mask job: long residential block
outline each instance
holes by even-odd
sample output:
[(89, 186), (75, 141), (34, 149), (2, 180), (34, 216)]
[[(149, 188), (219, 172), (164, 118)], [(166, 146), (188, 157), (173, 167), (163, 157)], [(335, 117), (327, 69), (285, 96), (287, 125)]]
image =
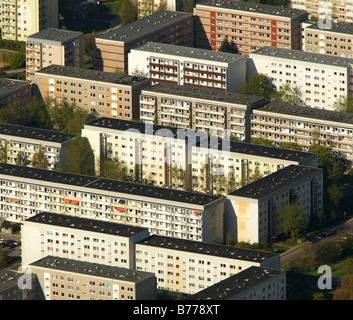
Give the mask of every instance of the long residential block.
[(200, 241), (223, 242), (223, 219), (225, 207), (224, 199), (221, 197), (138, 184), (59, 172), (4, 164), (0, 164), (0, 181), (1, 197), (0, 201), (1, 217), (9, 221), (21, 223), (31, 217), (44, 211), (58, 214), (81, 217), (99, 221), (114, 222), (148, 228), (151, 234), (158, 234)]
[(289, 85), (296, 92), (303, 103), (313, 108), (318, 108), (332, 110), (336, 109), (336, 104), (339, 100), (351, 95), (353, 91), (353, 59), (330, 56), (330, 55), (279, 48), (266, 47), (249, 54), (248, 64), (248, 75), (264, 74), (270, 78), (274, 87), (277, 89), (284, 85)]
[(276, 172), (232, 192), (227, 195), (227, 207), (226, 230), (230, 232), (234, 241), (241, 242), (259, 243), (269, 241), (271, 237), (276, 236), (284, 232), (283, 222), (287, 207), (292, 204), (298, 204), (304, 211), (305, 215), (308, 220), (313, 216), (315, 216), (323, 210), (323, 176), (322, 169), (304, 166), (291, 165)]
[(158, 186), (179, 189), (184, 189), (211, 194), (225, 194), (251, 182), (254, 175), (266, 176), (291, 164), (317, 167), (317, 159), (316, 155), (306, 152), (295, 151), (221, 139), (217, 137), (209, 137), (202, 132), (138, 122), (113, 119), (102, 117), (85, 125), (81, 135), (86, 137), (90, 143), (97, 163), (104, 162), (103, 160), (116, 157), (124, 162), (137, 181), (149, 181)]
[(187, 300), (266, 300), (286, 300), (286, 272), (277, 269), (253, 266), (241, 272), (215, 284), (195, 294), (188, 297)]
[(333, 155), (339, 158), (352, 162), (353, 160), (353, 140), (352, 136), (353, 130), (353, 118), (352, 114), (327, 110), (318, 109), (307, 107), (272, 102), (264, 106), (253, 111), (251, 118), (251, 138), (264, 138), (272, 141), (278, 146), (283, 143), (290, 142), (296, 143), (306, 151), (309, 151), (312, 146), (319, 144), (330, 148)]
[(163, 10), (119, 28), (99, 36), (95, 39), (94, 52), (94, 67), (95, 69), (113, 73), (119, 71), (128, 72), (128, 55), (131, 49), (150, 41), (173, 44), (183, 46), (193, 46), (194, 39), (193, 24), (193, 17), (191, 13)]
[(25, 105), (29, 103), (32, 97), (32, 88), (31, 84), (25, 81), (20, 80), (16, 80), (5, 78), (0, 78), (0, 109), (4, 109), (8, 108), (13, 105)]
[(159, 83), (141, 91), (140, 100), (140, 119), (145, 122), (180, 128), (191, 129), (197, 131), (202, 130), (216, 136), (227, 138), (233, 136), (242, 141), (250, 142), (249, 133), (249, 118), (252, 109), (264, 105), (266, 102), (263, 98), (256, 96), (245, 95), (233, 92), (225, 92), (203, 88), (184, 86), (173, 84)]
[(301, 39), (301, 22), (307, 20), (307, 13), (306, 11), (257, 3), (237, 1), (209, 0), (196, 4), (193, 13), (195, 17), (195, 46), (200, 48), (211, 49), (214, 51), (218, 51), (224, 38), (235, 44), (239, 52), (243, 54), (248, 54), (265, 46), (269, 46), (294, 49), (300, 49)]
[(129, 74), (142, 74), (149, 78), (153, 84), (162, 82), (186, 86), (206, 88), (212, 90), (218, 90), (236, 92), (240, 90), (246, 82), (246, 57), (244, 56), (231, 53), (217, 52), (207, 50), (154, 42), (149, 42), (131, 50), (129, 54)]
[(65, 164), (67, 160), (67, 148), (76, 135), (38, 128), (1, 123), (0, 126), (0, 143), (5, 153), (4, 157), (9, 164), (18, 164), (19, 155), (23, 159), (23, 163), (21, 165), (31, 166), (35, 165), (34, 162), (35, 158), (41, 151), (48, 164), (48, 169), (57, 169)]
[(157, 280), (157, 289), (194, 294), (250, 267), (254, 266), (275, 268), (280, 269), (280, 263), (279, 255), (274, 253), (254, 250), (245, 249), (222, 245), (178, 239), (170, 237), (157, 236), (153, 236), (136, 244), (136, 269), (142, 271), (155, 273)]
[(105, 300), (155, 300), (157, 295), (156, 286), (156, 280), (154, 274), (140, 271), (86, 262), (50, 256), (48, 256), (30, 264), (30, 268), (37, 278), (37, 300)]
[(135, 269), (135, 243), (146, 238), (150, 235), (147, 229), (124, 224), (100, 221), (72, 216), (65, 216), (59, 214), (43, 212), (24, 221), (22, 225), (21, 235), (22, 249), (22, 265), (28, 265), (49, 255), (64, 258), (125, 268)]
[(138, 119), (139, 115), (139, 95), (142, 90), (150, 85), (150, 80), (142, 77), (132, 76), (121, 74), (117, 74), (95, 70), (65, 66), (56, 65), (52, 65), (36, 72), (32, 81), (36, 86), (36, 90), (38, 95), (45, 99), (49, 96), (54, 99), (59, 105), (76, 103), (77, 106), (89, 112), (95, 113), (99, 116), (114, 117), (120, 119)]

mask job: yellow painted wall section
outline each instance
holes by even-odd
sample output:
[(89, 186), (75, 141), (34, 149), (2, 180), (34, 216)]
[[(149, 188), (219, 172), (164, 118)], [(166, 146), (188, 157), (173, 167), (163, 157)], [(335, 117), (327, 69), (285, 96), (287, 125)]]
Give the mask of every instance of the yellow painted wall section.
[(242, 241), (246, 242), (247, 240), (247, 223), (248, 213), (250, 209), (250, 204), (245, 202), (235, 202), (235, 208), (237, 213), (238, 225), (238, 242)]

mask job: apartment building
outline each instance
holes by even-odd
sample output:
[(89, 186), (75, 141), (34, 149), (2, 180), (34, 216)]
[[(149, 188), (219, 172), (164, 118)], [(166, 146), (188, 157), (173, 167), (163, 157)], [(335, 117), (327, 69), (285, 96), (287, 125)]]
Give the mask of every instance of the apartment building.
[(353, 25), (344, 23), (334, 23), (328, 28), (321, 28), (317, 22), (316, 24), (309, 24), (303, 27), (302, 34), (302, 50), (307, 52), (318, 53), (335, 56), (336, 57), (353, 58)]
[(254, 266), (274, 268), (280, 269), (280, 262), (279, 255), (274, 253), (240, 248), (216, 244), (177, 239), (169, 237), (157, 236), (151, 236), (151, 237), (136, 244), (136, 269), (142, 271), (154, 273), (157, 279), (157, 288), (159, 289), (190, 294), (194, 294), (202, 290), (243, 271), (250, 267)]
[(36, 292), (36, 276), (32, 274), (26, 274), (8, 269), (2, 269), (0, 272), (0, 301), (19, 300), (34, 300)]
[(214, 135), (226, 138), (233, 136), (243, 141), (250, 141), (248, 128), (249, 118), (252, 109), (263, 105), (267, 102), (261, 97), (240, 94), (233, 92), (225, 92), (203, 88), (198, 88), (173, 84), (159, 83), (141, 91), (140, 100), (140, 119), (147, 123), (153, 123), (168, 126), (184, 128), (189, 128), (196, 131), (204, 131)]
[(55, 65), (52, 65), (36, 72), (32, 80), (38, 95), (45, 99), (49, 96), (54, 98), (59, 105), (76, 103), (77, 106), (89, 112), (95, 113), (99, 116), (111, 117), (121, 119), (138, 119), (139, 115), (139, 95), (142, 89), (150, 85), (150, 80), (140, 77), (121, 74), (117, 74), (89, 69)]
[(260, 243), (268, 241), (272, 236), (276, 236), (284, 232), (283, 225), (283, 216), (287, 207), (291, 204), (296, 203), (303, 208), (308, 219), (320, 213), (323, 209), (323, 178), (322, 169), (304, 166), (291, 165), (232, 192), (227, 195), (227, 207), (226, 230), (232, 233), (233, 240), (240, 242)]
[(244, 270), (197, 293), (188, 297), (187, 300), (286, 300), (286, 272), (277, 269), (253, 266)]
[(4, 164), (0, 164), (0, 187), (2, 196), (0, 200), (1, 212), (1, 217), (8, 221), (20, 223), (44, 211), (52, 213), (91, 219), (97, 221), (114, 222), (147, 228), (151, 234), (157, 234), (200, 241), (223, 242), (223, 231), (224, 199), (221, 197), (138, 184), (59, 172)]
[(307, 20), (307, 13), (306, 11), (251, 2), (215, 0), (208, 0), (201, 3), (198, 3), (194, 9), (195, 23), (195, 46), (200, 48), (211, 49), (214, 51), (218, 51), (224, 38), (227, 38), (229, 42), (234, 42), (240, 54), (248, 54), (265, 46), (294, 49), (300, 49), (301, 37), (301, 22)]
[(21, 231), (22, 249), (22, 264), (28, 265), (47, 256), (52, 256), (119, 267), (131, 269), (135, 269), (135, 243), (146, 238), (150, 235), (147, 229), (118, 223), (100, 221), (72, 216), (65, 216), (58, 214), (46, 212), (42, 212), (28, 219), (23, 222)]
[(288, 85), (298, 93), (298, 99), (302, 99), (303, 103), (313, 108), (319, 108), (329, 110), (335, 110), (337, 101), (345, 98), (353, 92), (353, 59), (349, 58), (336, 57), (328, 55), (281, 48), (266, 47), (249, 54), (248, 71), (249, 76), (260, 74), (264, 74), (270, 78), (274, 87), (278, 90), (282, 85)]
[(26, 41), (26, 73), (27, 81), (31, 81), (34, 74), (37, 71), (53, 64), (60, 65), (83, 68), (84, 66), (84, 38), (83, 33), (52, 28), (43, 30), (29, 36)]
[(167, 1), (159, 0), (137, 0), (138, 18), (138, 19), (142, 19), (153, 14), (154, 13), (159, 11), (162, 9), (173, 11), (184, 11), (185, 8), (189, 5), (193, 5), (193, 2), (192, 2), (188, 0), (165, 0)]
[(67, 157), (67, 149), (76, 135), (38, 128), (1, 123), (0, 126), (0, 144), (3, 149), (1, 150), (6, 154), (2, 154), (2, 158), (9, 164), (17, 164), (20, 155), (23, 160), (22, 165), (30, 166), (30, 167), (34, 165), (35, 156), (42, 152), (48, 164), (48, 169), (57, 169), (65, 164)]
[(44, 258), (30, 264), (30, 269), (37, 277), (38, 281), (37, 300), (137, 300), (152, 300), (156, 299), (156, 280), (154, 274), (123, 268), (109, 266), (101, 264), (91, 263), (50, 256)]
[(128, 55), (131, 49), (150, 41), (173, 44), (183, 46), (193, 46), (194, 35), (193, 28), (193, 15), (190, 13), (163, 10), (114, 30), (96, 37), (94, 47), (94, 69), (101, 70), (108, 72), (128, 72)]
[(25, 105), (29, 103), (32, 97), (32, 88), (31, 84), (25, 81), (5, 78), (0, 78), (0, 109), (5, 109), (13, 105)]
[(291, 164), (312, 166), (317, 168), (317, 158), (314, 154), (233, 141), (217, 139), (219, 137), (210, 137), (200, 132), (144, 123), (106, 118), (100, 118), (85, 125), (82, 134), (89, 141), (97, 163), (102, 159), (117, 157), (124, 162), (137, 181), (149, 181), (158, 186), (177, 189), (184, 189), (211, 194), (225, 194), (249, 183), (255, 174), (265, 176)]
[(328, 14), (328, 17), (332, 18), (333, 22), (346, 23), (353, 23), (353, 6), (351, 1), (341, 0), (332, 0), (328, 1), (318, 0), (290, 0), (290, 7), (294, 9), (298, 9), (307, 11), (309, 15), (309, 18), (318, 18), (321, 16), (325, 16), (325, 12), (326, 8), (331, 10), (331, 14)]
[(153, 84), (162, 82), (186, 86), (206, 88), (212, 90), (218, 90), (236, 92), (240, 90), (246, 82), (246, 57), (231, 53), (215, 52), (208, 50), (187, 47), (153, 42), (149, 42), (131, 50), (129, 54), (129, 74), (141, 73), (150, 79)]
[(1, 24), (0, 26), (1, 30), (2, 39), (22, 41), (26, 41), (27, 37), (33, 34), (49, 27), (58, 28), (59, 26), (59, 15), (58, 0), (1, 0), (0, 3), (2, 13), (0, 18)]
[(303, 165), (317, 168), (317, 156), (308, 152), (301, 152), (246, 143), (241, 142), (210, 139), (207, 145), (199, 143), (191, 148), (191, 161), (190, 178), (193, 191), (215, 194), (225, 196), (229, 193), (280, 170), (291, 165)]
[(282, 143), (289, 142), (293, 142), (302, 147), (304, 151), (309, 151), (312, 145), (319, 144), (329, 147), (333, 155), (339, 158), (352, 162), (353, 160), (353, 141), (352, 136), (353, 130), (353, 118), (352, 114), (300, 106), (294, 105), (290, 105), (274, 102), (270, 103), (253, 111), (251, 118), (251, 134), (252, 138), (261, 137), (272, 141), (278, 146)]

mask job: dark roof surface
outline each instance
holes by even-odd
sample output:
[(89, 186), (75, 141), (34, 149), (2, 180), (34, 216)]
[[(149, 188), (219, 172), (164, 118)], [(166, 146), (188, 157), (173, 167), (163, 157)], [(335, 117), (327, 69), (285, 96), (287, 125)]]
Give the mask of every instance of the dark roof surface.
[(286, 167), (273, 173), (243, 187), (232, 192), (227, 195), (236, 196), (257, 199), (264, 197), (284, 187), (289, 186), (297, 181), (305, 178), (315, 173), (322, 172), (322, 169), (305, 166), (290, 165)]
[(4, 123), (0, 123), (0, 134), (7, 135), (15, 137), (21, 137), (25, 138), (50, 142), (62, 143), (74, 138), (76, 135), (56, 131), (31, 127), (16, 125)]
[(177, 238), (157, 235), (153, 235), (148, 238), (137, 243), (138, 244), (168, 249), (188, 252), (222, 257), (227, 258), (247, 261), (261, 263), (266, 260), (278, 256), (276, 253), (235, 247), (231, 246), (221, 245), (212, 243), (181, 239)]
[(187, 300), (224, 300), (231, 299), (235, 295), (239, 294), (260, 284), (277, 276), (283, 272), (283, 271), (276, 269), (253, 266), (233, 275), (228, 278), (213, 285), (195, 294), (188, 297)]
[(222, 199), (222, 197), (193, 192), (183, 191), (146, 185), (135, 183), (104, 179), (94, 177), (61, 172), (42, 169), (19, 166), (8, 164), (0, 163), (0, 175), (8, 175), (10, 180), (14, 176), (21, 177), (38, 181), (46, 181), (54, 183), (66, 184), (72, 186), (76, 186), (99, 190), (102, 192), (107, 191), (116, 192), (125, 194), (145, 197), (162, 200), (166, 200), (204, 206), (220, 199)]
[(30, 264), (32, 266), (56, 270), (66, 272), (89, 275), (90, 276), (106, 278), (116, 280), (126, 281), (133, 282), (138, 282), (146, 278), (153, 277), (155, 274), (142, 271), (131, 269), (110, 266), (102, 264), (92, 263), (69, 259), (50, 256), (48, 256)]
[(93, 232), (108, 234), (125, 237), (129, 237), (133, 236), (138, 233), (143, 232), (149, 229), (116, 223), (111, 222), (107, 222), (85, 218), (75, 217), (63, 214), (58, 214), (46, 212), (42, 212), (32, 217), (27, 219), (26, 222), (32, 222), (51, 225), (68, 228), (78, 229)]

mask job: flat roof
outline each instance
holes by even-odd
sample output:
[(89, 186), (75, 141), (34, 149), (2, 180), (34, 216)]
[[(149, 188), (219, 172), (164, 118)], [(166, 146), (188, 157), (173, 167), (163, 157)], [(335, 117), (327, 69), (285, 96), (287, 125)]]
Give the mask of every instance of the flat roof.
[(283, 168), (252, 183), (251, 183), (228, 194), (228, 196), (235, 196), (256, 199), (260, 199), (282, 188), (290, 186), (293, 183), (304, 178), (306, 178), (315, 173), (322, 172), (322, 169), (305, 166), (295, 165), (290, 165)]
[(74, 138), (76, 136), (73, 134), (65, 133), (57, 131), (38, 128), (23, 126), (4, 123), (0, 123), (0, 135), (7, 135), (15, 137), (20, 137), (48, 142), (63, 143), (69, 140)]
[(226, 300), (249, 289), (251, 289), (279, 275), (280, 274), (285, 272), (278, 269), (268, 268), (262, 267), (252, 266), (217, 283), (197, 293), (187, 297), (187, 300)]
[(11, 91), (24, 89), (22, 88), (26, 87), (30, 87), (31, 85), (30, 83), (26, 81), (10, 79), (6, 78), (0, 78), (0, 97), (4, 95), (9, 95)]
[(65, 42), (83, 34), (82, 32), (66, 30), (59, 29), (53, 28), (48, 28), (38, 32), (27, 37), (28, 40), (46, 40), (58, 42)]
[(75, 186), (98, 190), (102, 192), (107, 191), (122, 193), (130, 196), (132, 195), (161, 200), (166, 200), (204, 206), (223, 198), (219, 196), (209, 195), (200, 193), (177, 190), (152, 186), (130, 182), (125, 182), (117, 180), (111, 180), (94, 177), (55, 171), (14, 165), (10, 164), (0, 163), (0, 175), (8, 175), (10, 181), (14, 177), (31, 179), (35, 180), (38, 185), (41, 181), (45, 181), (53, 183), (64, 184), (75, 187)]
[(149, 16), (133, 22), (126, 25), (113, 30), (109, 32), (98, 36), (96, 39), (99, 39), (115, 41), (128, 42), (136, 40), (142, 37), (157, 31), (163, 28), (167, 29), (174, 24), (182, 21), (186, 18), (191, 18), (193, 13), (189, 13), (176, 11), (162, 10), (164, 11), (157, 12)]
[(310, 26), (308, 26), (304, 29), (306, 30), (307, 29), (318, 30), (322, 32), (327, 32), (340, 33), (349, 35), (353, 35), (353, 26), (352, 24), (344, 23), (333, 23), (333, 21), (330, 28), (319, 27), (318, 23), (315, 23)]
[(80, 68), (67, 66), (57, 65), (51, 65), (47, 67), (37, 71), (35, 73), (52, 75), (70, 78), (74, 78), (93, 81), (133, 86), (138, 84), (144, 81), (149, 81), (147, 78), (122, 74), (107, 72), (91, 69)]
[(275, 253), (257, 250), (242, 248), (238, 248), (233, 246), (229, 246), (211, 243), (188, 240), (171, 237), (157, 235), (153, 235), (146, 239), (136, 243), (136, 245), (138, 244), (160, 248), (168, 249), (187, 252), (221, 257), (252, 262), (256, 262), (261, 263), (266, 260), (271, 259), (279, 255)]
[(222, 102), (234, 104), (239, 104), (249, 106), (255, 103), (263, 102), (264, 105), (266, 101), (262, 97), (242, 94), (234, 92), (226, 92), (218, 90), (212, 90), (204, 88), (199, 88), (191, 86), (186, 86), (174, 84), (160, 83), (155, 84), (142, 90), (142, 91), (147, 91), (154, 92), (162, 94), (174, 95), (179, 97), (181, 100), (183, 96), (191, 98), (198, 99), (208, 100), (219, 103)]
[(164, 55), (171, 55), (181, 57), (191, 58), (204, 60), (221, 62), (230, 63), (245, 58), (245, 56), (237, 54), (232, 53), (228, 53), (203, 49), (193, 48), (188, 47), (162, 43), (152, 42), (148, 42), (131, 50), (144, 51), (154, 53), (160, 53)]
[(348, 124), (353, 125), (353, 113), (336, 112), (338, 111), (314, 108), (303, 106), (287, 104), (282, 103), (278, 102), (269, 102), (269, 103), (261, 107), (254, 110), (255, 116), (257, 112), (265, 112), (278, 113), (281, 117), (283, 114), (297, 117), (308, 118), (312, 122), (316, 122), (316, 120), (319, 120), (331, 122), (336, 122), (339, 124)]
[(47, 212), (42, 212), (32, 217), (27, 219), (26, 222), (31, 222), (50, 225), (67, 228), (77, 229), (85, 231), (101, 233), (117, 236), (126, 237), (131, 237), (139, 233), (144, 232), (149, 229), (139, 227), (122, 224), (119, 223), (107, 222), (85, 218), (76, 217), (63, 214), (59, 214)]
[(317, 64), (325, 64), (329, 65), (347, 67), (353, 65), (353, 59), (346, 58), (328, 55), (309, 52), (298, 50), (279, 48), (267, 46), (251, 53), (250, 55), (260, 55), (267, 56), (272, 58), (274, 57), (293, 60), (297, 62), (305, 62)]
[(102, 264), (86, 262), (75, 260), (51, 256), (47, 256), (39, 260), (30, 264), (32, 266), (41, 268), (50, 269), (62, 272), (67, 272), (71, 273), (82, 274), (90, 276), (105, 278), (116, 280), (127, 281), (136, 283), (147, 278), (154, 277), (154, 273), (151, 273), (138, 270), (110, 266)]
[(249, 12), (253, 12), (256, 14), (264, 14), (284, 17), (293, 18), (303, 15), (308, 15), (306, 11), (297, 9), (290, 8), (264, 4), (231, 0), (206, 0), (197, 4), (196, 7), (201, 6), (205, 6), (218, 7), (221, 9), (230, 9), (244, 11)]

